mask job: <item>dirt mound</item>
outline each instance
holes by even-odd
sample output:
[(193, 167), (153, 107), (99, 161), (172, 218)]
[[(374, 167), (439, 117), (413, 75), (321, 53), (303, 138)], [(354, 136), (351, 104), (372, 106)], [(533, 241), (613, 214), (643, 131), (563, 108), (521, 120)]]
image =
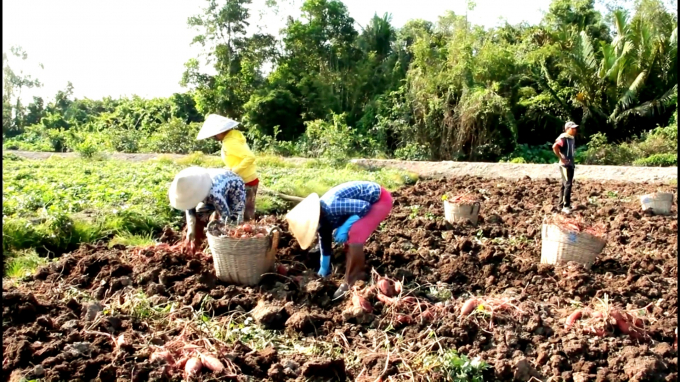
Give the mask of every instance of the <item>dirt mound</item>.
[[(264, 276), (258, 287), (229, 286), (216, 279), (211, 257), (191, 256), (172, 250), (168, 244), (135, 249), (86, 245), (41, 269), (18, 285), (3, 289), (3, 378), (20, 377), (49, 380), (178, 380), (183, 378), (183, 361), (211, 354), (225, 367), (221, 372), (203, 370), (197, 379), (270, 380), (410, 380), (443, 380), (443, 370), (414, 371), (413, 358), (445, 348), (486, 361), (490, 367), (484, 371), (485, 380), (544, 380), (587, 381), (677, 380), (677, 352), (674, 345), (677, 322), (677, 209), (669, 217), (642, 214), (636, 196), (659, 190), (659, 185), (579, 182), (575, 186), (574, 214), (606, 227), (607, 245), (590, 270), (573, 263), (555, 266), (540, 264), (540, 235), (543, 218), (555, 212), (559, 183), (548, 180), (494, 180), (468, 177), (424, 182), (393, 192), (394, 211), (366, 245), (368, 270), (375, 269), (357, 288), (370, 306), (370, 311), (357, 310), (350, 299), (331, 301), (344, 269), (344, 253), (336, 248), (333, 276), (324, 280), (317, 278), (318, 254), (300, 250), (283, 220), (269, 219), (282, 228), (278, 258), (286, 270)], [(445, 223), (441, 195), (471, 194), (482, 201), (479, 225)], [(376, 273), (404, 283), (402, 292), (387, 299), (372, 287)], [(567, 316), (580, 309), (585, 312), (573, 326), (565, 327)], [(165, 230), (163, 243), (173, 244), (179, 235)], [(477, 301), (469, 312), (460, 311), (472, 295)], [(621, 311), (635, 331), (613, 317)], [(296, 344), (285, 342), (284, 338), (296, 338)], [(601, 331), (587, 329), (597, 323)]]

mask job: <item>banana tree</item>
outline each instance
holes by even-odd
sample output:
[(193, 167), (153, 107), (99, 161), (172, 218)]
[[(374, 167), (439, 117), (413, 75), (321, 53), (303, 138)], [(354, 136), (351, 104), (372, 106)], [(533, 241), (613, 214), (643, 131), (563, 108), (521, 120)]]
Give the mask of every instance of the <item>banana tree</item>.
[[(614, 22), (616, 29), (616, 37), (609, 43), (600, 41), (596, 48), (588, 35), (583, 30), (575, 37), (576, 41), (574, 49), (566, 54), (565, 59), (561, 65), (566, 76), (578, 91), (572, 103), (583, 110), (584, 119), (595, 118), (616, 127), (632, 115), (651, 116), (662, 111), (674, 101), (678, 83), (667, 76), (669, 70), (675, 71), (677, 63), (677, 27), (669, 34), (656, 30), (643, 20), (639, 19), (631, 23), (626, 12), (622, 10), (614, 11)], [(665, 81), (656, 81), (656, 86), (648, 86), (651, 78), (658, 79), (665, 77)]]

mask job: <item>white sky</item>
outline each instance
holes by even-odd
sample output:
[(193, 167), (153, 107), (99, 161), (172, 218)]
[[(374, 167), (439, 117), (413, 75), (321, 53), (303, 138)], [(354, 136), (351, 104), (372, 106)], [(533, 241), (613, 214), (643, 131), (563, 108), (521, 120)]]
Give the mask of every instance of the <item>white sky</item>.
[[(29, 102), (31, 95), (39, 95), (50, 100), (58, 90), (65, 88), (68, 81), (73, 83), (75, 97), (97, 99), (107, 96), (116, 97), (135, 94), (144, 97), (167, 97), (173, 93), (187, 91), (178, 84), (186, 61), (200, 53), (200, 47), (189, 45), (195, 33), (187, 27), (187, 18), (198, 13), (207, 2), (203, 0), (121, 0), (111, 1), (89, 0), (3, 0), (3, 52), (9, 52), (9, 46), (19, 45), (27, 51), (29, 59), (24, 62), (17, 59), (10, 61), (10, 66), (16, 71), (21, 70), (38, 78), (45, 85), (40, 89), (24, 91), (22, 98)], [(420, 18), (434, 21), (448, 9), (463, 15), (465, 11), (465, 1), (421, 0), (344, 0), (351, 16), (360, 24), (365, 25), (374, 14), (392, 13), (392, 24), (398, 27), (410, 19)], [(489, 27), (496, 26), (502, 18), (513, 24), (523, 21), (539, 23), (551, 0), (476, 0), (476, 9), (468, 14), (471, 22)], [(266, 31), (276, 34), (285, 24), (285, 17), (293, 12), (296, 17), (303, 0), (292, 0), (296, 3), (282, 4), (278, 15), (264, 6), (264, 0), (254, 0), (251, 15), (251, 29), (255, 31), (259, 25)], [(44, 64), (44, 69), (39, 68), (38, 63)]]

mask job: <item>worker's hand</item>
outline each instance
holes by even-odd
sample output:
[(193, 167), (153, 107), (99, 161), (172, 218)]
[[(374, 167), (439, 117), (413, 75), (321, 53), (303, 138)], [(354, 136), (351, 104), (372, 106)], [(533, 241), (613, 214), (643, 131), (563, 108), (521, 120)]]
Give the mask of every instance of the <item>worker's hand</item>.
[(325, 256), (321, 255), (321, 265), (318, 274), (322, 277), (326, 277), (330, 272), (330, 270), (331, 256)]
[(334, 237), (335, 242), (341, 244), (345, 243), (348, 239), (348, 235), (349, 231), (354, 223), (360, 219), (358, 215), (353, 215), (346, 220), (344, 224), (339, 227), (336, 231)]
[(196, 250), (196, 245), (195, 240), (191, 239), (192, 240), (187, 240), (185, 244), (185, 247), (190, 254), (195, 254)]
[(196, 238), (195, 230), (195, 226), (189, 225), (187, 229), (187, 234), (184, 242), (184, 246), (185, 248), (188, 252), (193, 254), (195, 252), (196, 246), (195, 240)]

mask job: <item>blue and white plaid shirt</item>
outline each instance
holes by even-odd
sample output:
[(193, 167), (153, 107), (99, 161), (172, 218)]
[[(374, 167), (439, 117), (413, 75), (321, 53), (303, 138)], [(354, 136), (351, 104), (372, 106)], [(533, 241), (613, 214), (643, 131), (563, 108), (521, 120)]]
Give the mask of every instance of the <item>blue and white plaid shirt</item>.
[(319, 239), (321, 255), (331, 255), (332, 231), (342, 225), (351, 215), (356, 215), (361, 218), (365, 216), (373, 205), (379, 200), (381, 193), (381, 186), (374, 182), (362, 181), (353, 181), (338, 185), (327, 192), (320, 198), (320, 207), (322, 211), (319, 229)]
[(246, 194), (243, 180), (233, 172), (225, 169), (207, 169), (212, 181), (212, 185), (208, 195), (203, 202), (202, 210), (197, 212), (196, 208), (187, 211), (187, 216), (204, 213), (210, 214), (214, 210), (218, 212), (222, 221), (225, 222), (229, 219), (236, 220), (244, 210)]
[(324, 194), (320, 199), (320, 205), (323, 212), (325, 223), (329, 224), (332, 229), (335, 229), (342, 225), (349, 216), (356, 215), (363, 217), (370, 209), (372, 204), (376, 203), (380, 197), (381, 191), (381, 186), (373, 182), (363, 181), (354, 181), (341, 184), (333, 188)]

